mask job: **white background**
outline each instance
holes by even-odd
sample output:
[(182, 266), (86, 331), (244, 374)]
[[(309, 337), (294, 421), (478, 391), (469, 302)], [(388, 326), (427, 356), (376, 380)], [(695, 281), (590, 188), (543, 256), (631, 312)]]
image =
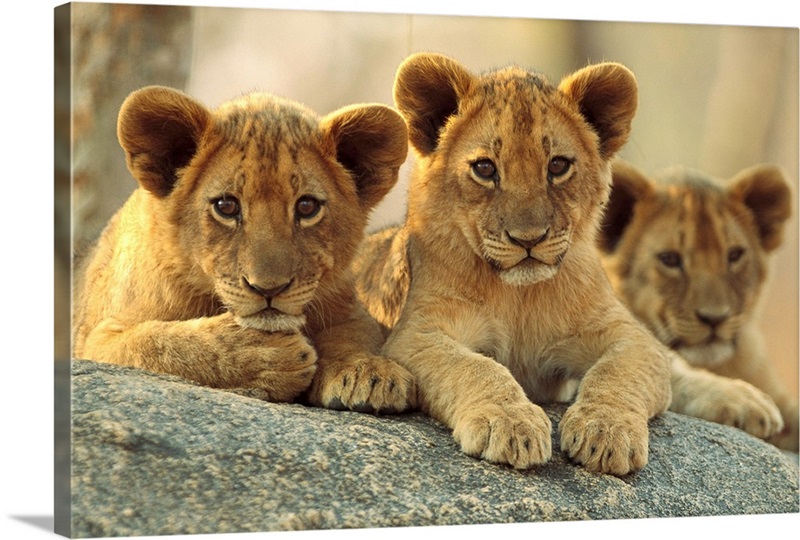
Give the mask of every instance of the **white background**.
[[(52, 357), (53, 297), (52, 231), (53, 220), (53, 10), (58, 2), (20, 0), (4, 4), (0, 33), (3, 71), (2, 94), (2, 176), (5, 197), (0, 252), (3, 321), (0, 326), (3, 414), (1, 442), (2, 450), (0, 539), (48, 538), (52, 536), (53, 496), (53, 361)], [(616, 0), (525, 2), (529, 7), (518, 6), (520, 0), (495, 0), (479, 2), (415, 1), (352, 2), (338, 1), (237, 1), (193, 2), (152, 0), (146, 3), (306, 9), (323, 9), (448, 14), (504, 15), (547, 18), (780, 26), (798, 27), (797, 7), (784, 0), (763, 0), (751, 3), (715, 3), (720, 11), (715, 12), (696, 0), (633, 4)], [(411, 534), (426, 538), (482, 535), (518, 538), (554, 536), (570, 538), (589, 535), (602, 537), (613, 534), (615, 538), (715, 535), (726, 538), (793, 536), (800, 528), (800, 514), (776, 516), (739, 516), (727, 518), (683, 518), (605, 522), (554, 523), (350, 531), (200, 535), (185, 538), (275, 539), (334, 538), (404, 538)]]

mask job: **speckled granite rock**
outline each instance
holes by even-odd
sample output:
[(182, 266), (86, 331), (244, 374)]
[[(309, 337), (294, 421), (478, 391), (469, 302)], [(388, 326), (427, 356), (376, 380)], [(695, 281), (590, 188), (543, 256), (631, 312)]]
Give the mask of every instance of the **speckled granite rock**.
[[(463, 456), (447, 428), (419, 413), (380, 417), (264, 402), (248, 396), (204, 388), (176, 379), (93, 362), (75, 361), (72, 368), (72, 537), (125, 536), (309, 529), (397, 527), (402, 526), (799, 512), (797, 464), (779, 451), (736, 430), (669, 413), (651, 422), (650, 464), (643, 471), (626, 478), (592, 474), (568, 462), (556, 449), (551, 463), (524, 473)], [(561, 405), (546, 409), (555, 425), (565, 409)]]

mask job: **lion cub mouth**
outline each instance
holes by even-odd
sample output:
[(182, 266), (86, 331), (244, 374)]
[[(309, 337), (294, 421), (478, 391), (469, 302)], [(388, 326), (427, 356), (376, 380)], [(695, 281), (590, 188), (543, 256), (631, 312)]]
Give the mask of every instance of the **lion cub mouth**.
[(229, 287), (225, 289), (228, 307), (234, 314), (239, 324), (246, 327), (271, 332), (292, 332), (301, 331), (307, 322), (305, 312), (308, 305), (313, 299), (318, 283), (317, 279), (293, 280), (283, 286), (270, 289), (254, 286), (245, 281), (243, 287)]
[(567, 253), (564, 245), (558, 246), (543, 246), (539, 249), (529, 249), (517, 247), (513, 249), (509, 246), (502, 250), (486, 249), (485, 258), (489, 264), (493, 267), (504, 282), (513, 285), (528, 285), (547, 280), (556, 275)]
[(699, 367), (710, 367), (728, 361), (733, 355), (736, 349), (736, 335), (721, 335), (717, 330), (711, 329), (706, 332), (698, 331), (693, 335), (689, 333), (678, 333), (671, 339), (666, 341), (672, 349), (676, 350), (682, 356), (693, 365)]
[(692, 345), (680, 345), (674, 349), (691, 364), (697, 367), (710, 367), (721, 364), (729, 360), (735, 352), (735, 342), (731, 340), (714, 339), (703, 343)]
[(560, 268), (563, 258), (563, 254), (557, 258), (550, 260), (543, 260), (533, 256), (527, 256), (510, 267), (495, 266), (501, 279), (508, 284), (517, 286), (528, 285), (548, 280), (555, 276)]
[(482, 235), (483, 239), (481, 249), (484, 258), (495, 270), (504, 282), (513, 285), (528, 285), (547, 280), (556, 275), (570, 247), (570, 232), (568, 228), (554, 234), (546, 233), (539, 238), (527, 241), (512, 237), (508, 232), (500, 234), (485, 231)]

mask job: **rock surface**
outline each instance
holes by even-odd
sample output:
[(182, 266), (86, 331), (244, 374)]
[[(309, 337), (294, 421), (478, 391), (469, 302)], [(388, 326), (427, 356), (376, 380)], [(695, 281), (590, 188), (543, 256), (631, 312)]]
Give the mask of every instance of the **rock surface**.
[[(737, 430), (670, 413), (651, 421), (650, 463), (644, 470), (625, 478), (590, 473), (566, 460), (553, 439), (554, 456), (550, 463), (524, 473), (462, 455), (447, 428), (419, 413), (377, 417), (370, 415), (311, 408), (295, 404), (271, 404), (249, 396), (197, 386), (180, 379), (86, 361), (72, 361), (72, 468), (71, 533), (72, 537), (127, 536), (309, 529), (367, 528), (430, 525), (750, 514), (799, 512), (797, 456), (791, 457)], [(559, 405), (545, 408), (555, 426), (566, 407)]]

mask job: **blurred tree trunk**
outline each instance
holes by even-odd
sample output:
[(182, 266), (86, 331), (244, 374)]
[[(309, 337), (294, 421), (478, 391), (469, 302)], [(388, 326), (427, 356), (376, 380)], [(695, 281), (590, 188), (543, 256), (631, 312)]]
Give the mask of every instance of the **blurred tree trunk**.
[(125, 166), (123, 153), (117, 141), (116, 132), (117, 115), (122, 101), (132, 90), (154, 83), (184, 89), (188, 78), (191, 55), (191, 7), (185, 7), (109, 4), (73, 4), (72, 32), (73, 68), (73, 216), (75, 228), (74, 247), (77, 253), (98, 235), (109, 218), (129, 196), (136, 185)]
[(69, 281), (71, 256), (79, 257), (97, 237), (107, 221), (132, 192), (136, 185), (125, 165), (124, 156), (116, 138), (116, 120), (121, 103), (130, 92), (143, 86), (154, 84), (185, 88), (190, 70), (193, 9), (189, 7), (86, 3), (69, 4), (65, 24), (55, 24), (55, 59), (56, 83), (55, 120), (56, 124), (55, 169), (56, 358), (69, 358)]

